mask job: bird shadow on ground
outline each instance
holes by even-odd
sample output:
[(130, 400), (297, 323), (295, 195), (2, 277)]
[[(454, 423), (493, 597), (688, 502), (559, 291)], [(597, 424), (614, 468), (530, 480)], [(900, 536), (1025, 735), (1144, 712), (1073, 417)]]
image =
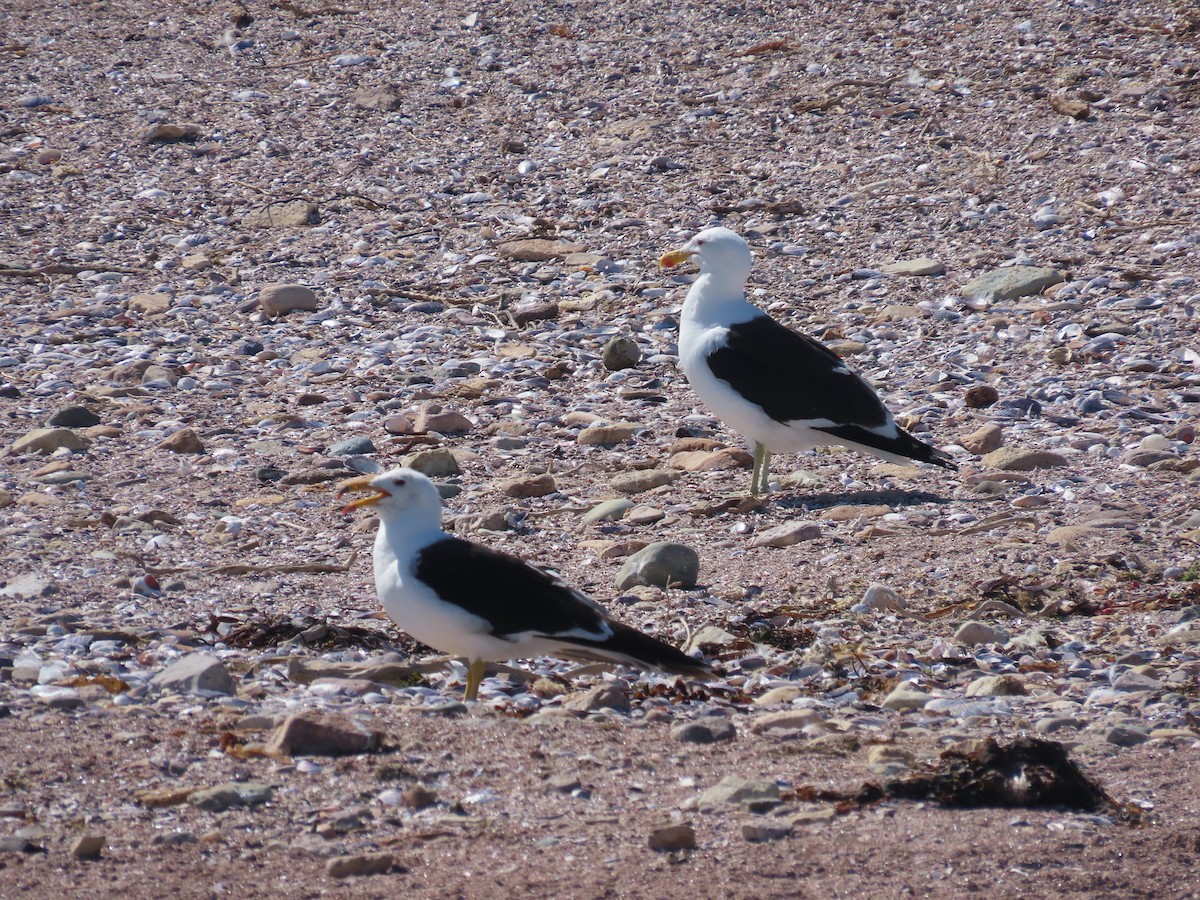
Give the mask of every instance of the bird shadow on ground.
[(285, 613), (273, 614), (251, 613), (247, 615), (213, 614), (206, 626), (199, 629), (204, 636), (215, 638), (230, 647), (255, 649), (280, 646), (288, 643), (326, 651), (359, 648), (375, 650), (394, 647), (398, 642), (382, 628), (363, 627), (333, 622), (329, 618)]
[(896, 507), (914, 506), (932, 503), (939, 504), (949, 503), (949, 498), (924, 491), (892, 490), (871, 490), (833, 493), (827, 492), (810, 494), (804, 493), (773, 498), (772, 502), (779, 508), (812, 511), (834, 506), (857, 505), (863, 506), (878, 505), (886, 505)]

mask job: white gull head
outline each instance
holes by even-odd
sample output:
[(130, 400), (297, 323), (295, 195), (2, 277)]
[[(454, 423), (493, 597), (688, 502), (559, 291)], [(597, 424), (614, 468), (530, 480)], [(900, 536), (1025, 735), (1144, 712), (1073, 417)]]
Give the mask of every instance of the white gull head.
[(344, 512), (368, 506), (374, 507), (383, 521), (405, 520), (414, 530), (421, 527), (432, 528), (440, 527), (442, 512), (442, 502), (437, 488), (427, 476), (411, 468), (396, 468), (381, 474), (364, 476), (343, 483), (338, 490), (339, 495), (348, 491), (373, 492), (367, 496), (351, 501), (343, 508)]
[(724, 284), (744, 284), (750, 273), (752, 262), (750, 247), (742, 237), (731, 230), (723, 227), (712, 227), (699, 232), (680, 248), (663, 255), (659, 264), (668, 268), (690, 259), (699, 263), (701, 276), (708, 275)]

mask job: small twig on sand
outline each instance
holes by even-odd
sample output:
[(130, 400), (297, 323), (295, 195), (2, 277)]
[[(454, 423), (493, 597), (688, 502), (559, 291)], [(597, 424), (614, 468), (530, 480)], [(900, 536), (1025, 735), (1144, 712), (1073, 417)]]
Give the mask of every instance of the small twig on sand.
[(9, 277), (32, 278), (50, 275), (75, 275), (84, 272), (112, 272), (124, 274), (144, 274), (142, 270), (102, 263), (78, 264), (55, 263), (37, 267), (25, 269), (15, 268), (0, 268), (0, 276)]
[(407, 288), (368, 288), (367, 293), (380, 296), (396, 297), (417, 302), (428, 302), (439, 303), (451, 306), (468, 306), (480, 302), (487, 302), (487, 298), (478, 297), (468, 298), (461, 298), (441, 296)]
[(346, 563), (318, 563), (272, 564), (265, 565), (242, 563), (214, 566), (146, 567), (146, 572), (155, 576), (193, 572), (217, 575), (239, 575), (270, 572), (277, 573), (301, 573), (338, 574), (350, 571), (359, 552), (354, 549)]

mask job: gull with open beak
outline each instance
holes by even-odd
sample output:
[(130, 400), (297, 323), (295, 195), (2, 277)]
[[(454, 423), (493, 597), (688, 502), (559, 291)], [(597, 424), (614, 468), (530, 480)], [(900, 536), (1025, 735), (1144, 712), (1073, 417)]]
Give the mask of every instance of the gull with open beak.
[(374, 547), (374, 573), (378, 597), (389, 618), (415, 639), (439, 651), (466, 658), (468, 664), (465, 700), (476, 700), (486, 662), (546, 656), (593, 661), (604, 661), (701, 677), (709, 671), (705, 663), (613, 619), (600, 606), (553, 575), (516, 558), (445, 533), (441, 527), (442, 501), (431, 479), (413, 469), (399, 468), (343, 482), (337, 493), (361, 492), (366, 495), (344, 505), (343, 512), (369, 508), (378, 513), (380, 521)]

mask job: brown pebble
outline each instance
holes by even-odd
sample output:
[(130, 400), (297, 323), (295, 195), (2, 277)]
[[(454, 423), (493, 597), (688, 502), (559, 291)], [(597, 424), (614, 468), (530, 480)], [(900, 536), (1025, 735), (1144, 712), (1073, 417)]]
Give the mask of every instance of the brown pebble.
[(501, 255), (514, 260), (528, 262), (544, 262), (563, 258), (571, 253), (582, 252), (587, 248), (581, 245), (562, 241), (533, 238), (504, 241), (496, 246)]
[(1067, 459), (1060, 454), (1050, 451), (1019, 448), (1000, 448), (985, 455), (982, 459), (983, 465), (999, 470), (1021, 472), (1037, 469), (1061, 467), (1068, 465)]
[(648, 845), (651, 850), (662, 851), (671, 851), (687, 849), (692, 849), (696, 847), (696, 837), (694, 828), (690, 824), (680, 823), (668, 825), (653, 829), (649, 834)]
[(62, 152), (55, 149), (45, 149), (38, 153), (35, 158), (37, 163), (41, 165), (52, 165), (57, 162), (62, 158)]
[(383, 422), (384, 428), (389, 434), (411, 434), (414, 430), (413, 422), (405, 416), (400, 414), (395, 414), (387, 417)]
[(437, 802), (437, 796), (435, 792), (420, 785), (415, 785), (405, 790), (402, 794), (402, 801), (405, 806), (412, 809), (421, 809), (432, 805)]
[(195, 431), (189, 428), (182, 428), (158, 444), (158, 448), (177, 453), (188, 454), (199, 454), (205, 451), (204, 445)]
[(259, 291), (258, 302), (264, 314), (270, 317), (276, 317), (295, 311), (314, 312), (318, 307), (319, 296), (309, 287), (296, 284), (281, 283), (262, 286)]
[(983, 384), (973, 386), (967, 390), (964, 396), (964, 403), (971, 408), (984, 408), (992, 405), (998, 401), (1000, 395), (994, 386)]
[(1003, 443), (1003, 433), (1001, 428), (992, 422), (961, 438), (959, 442), (965, 449), (977, 455), (984, 455), (1001, 447)]
[(503, 479), (496, 484), (499, 490), (507, 496), (518, 498), (542, 497), (554, 492), (557, 488), (554, 478), (547, 474), (525, 476)]
[(290, 716), (274, 732), (265, 749), (266, 754), (278, 758), (306, 755), (337, 756), (375, 752), (383, 746), (383, 732), (369, 727), (350, 718), (310, 711)]
[(455, 411), (443, 410), (435, 404), (430, 404), (419, 411), (413, 424), (415, 429), (422, 433), (435, 432), (441, 434), (461, 433), (471, 431), (474, 427), (474, 423), (463, 414)]
[(377, 853), (352, 856), (338, 857), (328, 860), (326, 867), (326, 874), (334, 878), (382, 874), (391, 870), (396, 863), (391, 853)]
[(516, 325), (521, 326), (537, 321), (549, 320), (558, 318), (560, 311), (557, 302), (546, 302), (544, 303), (526, 303), (515, 306), (509, 311)]
[(753, 456), (744, 450), (732, 448), (726, 448), (716, 451), (706, 451), (702, 450), (686, 451), (672, 455), (669, 461), (670, 467), (695, 472), (702, 472), (748, 468), (753, 464)]
[(1069, 98), (1061, 94), (1056, 94), (1049, 97), (1049, 104), (1057, 112), (1078, 120), (1087, 119), (1090, 115), (1091, 109), (1089, 104), (1082, 100)]
[(675, 440), (667, 449), (668, 456), (673, 456), (679, 453), (706, 450), (719, 450), (727, 448), (723, 442), (708, 438), (694, 437), (686, 437)]
[[(151, 809), (156, 809), (179, 805), (185, 803), (196, 788), (192, 787), (149, 789), (135, 794), (135, 800), (141, 805)], [(124, 587), (128, 587), (128, 579), (124, 579)]]

